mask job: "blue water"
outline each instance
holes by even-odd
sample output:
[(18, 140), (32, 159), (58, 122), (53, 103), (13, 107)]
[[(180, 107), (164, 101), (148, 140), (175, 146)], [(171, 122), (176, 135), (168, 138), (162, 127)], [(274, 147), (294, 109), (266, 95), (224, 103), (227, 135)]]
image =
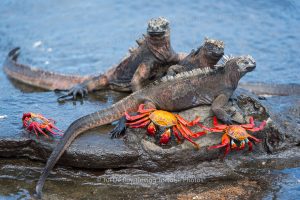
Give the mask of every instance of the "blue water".
[[(107, 67), (118, 62), (126, 53), (129, 47), (134, 45), (134, 41), (145, 32), (147, 22), (151, 17), (164, 16), (171, 21), (171, 30), (172, 44), (175, 50), (187, 52), (201, 44), (205, 36), (224, 40), (226, 44), (226, 53), (235, 55), (250, 54), (257, 60), (257, 70), (245, 77), (244, 81), (258, 81), (289, 83), (300, 83), (299, 67), (300, 61), (299, 53), (300, 37), (300, 17), (299, 12), (300, 2), (285, 0), (270, 1), (260, 0), (256, 1), (248, 0), (235, 1), (231, 0), (193, 1), (130, 1), (126, 2), (120, 1), (82, 1), (78, 0), (68, 1), (55, 0), (49, 1), (38, 0), (26, 1), (2, 0), (0, 4), (0, 63), (9, 49), (16, 46), (21, 46), (23, 50), (23, 62), (39, 66), (48, 69), (68, 73), (82, 73), (86, 74), (105, 71)], [(40, 47), (34, 48), (33, 45), (39, 41), (43, 42)]]
[[(104, 72), (110, 66), (117, 63), (126, 54), (129, 47), (135, 45), (134, 41), (144, 33), (149, 19), (159, 16), (165, 16), (171, 22), (171, 41), (174, 49), (179, 52), (188, 52), (193, 48), (197, 48), (202, 42), (205, 36), (225, 40), (225, 53), (234, 55), (249, 54), (257, 60), (257, 69), (253, 72), (246, 75), (242, 81), (255, 81), (285, 83), (300, 83), (300, 11), (300, 1), (284, 0), (271, 1), (261, 0), (244, 0), (236, 1), (232, 0), (188, 1), (161, 0), (143, 1), (107, 1), (53, 0), (49, 1), (39, 0), (24, 1), (14, 0), (0, 0), (0, 64), (4, 61), (7, 52), (14, 47), (19, 45), (22, 49), (21, 62), (54, 71), (73, 74), (87, 74)], [(0, 119), (0, 137), (12, 136), (16, 137), (22, 134), (20, 119), (23, 112), (33, 111), (42, 113), (58, 120), (58, 127), (65, 129), (74, 120), (80, 116), (105, 107), (120, 99), (123, 95), (112, 92), (100, 92), (94, 98), (90, 97), (82, 104), (76, 103), (57, 104), (56, 99), (58, 95), (52, 92), (29, 92), (13, 84), (0, 69), (0, 115), (7, 115), (7, 119)], [(289, 195), (288, 192), (284, 192), (279, 198), (284, 199), (284, 195)], [(299, 170), (291, 170), (298, 176)], [(284, 191), (293, 191), (288, 189)]]
[(276, 170), (273, 173), (277, 176), (280, 181), (277, 181), (273, 183), (274, 185), (274, 189), (275, 191), (269, 193), (263, 200), (279, 199), (298, 200), (300, 196), (300, 168), (290, 168), (292, 169)]

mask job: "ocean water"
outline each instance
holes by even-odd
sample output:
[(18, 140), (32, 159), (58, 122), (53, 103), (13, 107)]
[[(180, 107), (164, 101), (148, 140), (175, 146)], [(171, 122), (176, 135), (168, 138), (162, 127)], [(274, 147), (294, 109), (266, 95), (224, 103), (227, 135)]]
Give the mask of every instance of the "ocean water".
[[(201, 45), (205, 36), (225, 41), (225, 53), (235, 55), (251, 54), (257, 62), (256, 70), (246, 75), (241, 81), (248, 82), (289, 83), (300, 83), (300, 14), (299, 16), (300, 2), (291, 0), (255, 1), (247, 0), (175, 1), (170, 0), (134, 1), (123, 1), (117, 0), (107, 1), (53, 0), (49, 1), (37, 0), (20, 1), (16, 0), (0, 0), (0, 64), (3, 62), (9, 50), (17, 46), (21, 47), (21, 53), (20, 62), (57, 72), (72, 74), (92, 74), (104, 72), (111, 66), (117, 63), (128, 53), (128, 48), (135, 45), (135, 40), (145, 33), (148, 19), (164, 15), (170, 22), (172, 47), (179, 52), (188, 52)], [(0, 137), (17, 137), (22, 134), (21, 119), (22, 113), (27, 111), (42, 113), (47, 117), (57, 118), (59, 128), (65, 129), (72, 121), (81, 116), (110, 105), (123, 97), (123, 94), (109, 91), (100, 92), (81, 103), (75, 103), (58, 104), (55, 99), (60, 95), (53, 92), (43, 92), (22, 86), (8, 79), (1, 69), (0, 72), (0, 116), (7, 116), (0, 120)], [(279, 194), (279, 199), (285, 199), (286, 195), (295, 194), (295, 190), (300, 191), (299, 181), (292, 190), (288, 188)], [(299, 168), (289, 170), (287, 173), (295, 173), (299, 178)]]

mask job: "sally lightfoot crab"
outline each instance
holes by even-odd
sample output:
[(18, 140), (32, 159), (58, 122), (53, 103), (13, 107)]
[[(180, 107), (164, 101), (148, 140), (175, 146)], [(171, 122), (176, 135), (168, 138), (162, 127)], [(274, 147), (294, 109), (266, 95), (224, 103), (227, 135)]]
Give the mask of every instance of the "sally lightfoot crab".
[(261, 140), (249, 134), (246, 130), (253, 132), (256, 132), (261, 130), (265, 127), (266, 123), (266, 121), (262, 122), (259, 127), (255, 127), (254, 120), (251, 116), (249, 120), (250, 122), (249, 124), (235, 125), (224, 125), (218, 124), (217, 119), (215, 116), (213, 119), (214, 128), (209, 128), (202, 126), (203, 129), (213, 132), (225, 132), (222, 137), (222, 141), (221, 144), (209, 147), (209, 150), (218, 148), (225, 147), (225, 150), (224, 157), (229, 153), (230, 149), (242, 150), (245, 148), (245, 144), (247, 143), (249, 148), (249, 151), (252, 151), (253, 146), (251, 140), (252, 140), (258, 143), (262, 141)]
[(132, 128), (142, 128), (147, 126), (147, 131), (150, 135), (155, 136), (158, 128), (163, 128), (164, 132), (160, 137), (159, 144), (167, 144), (171, 137), (172, 132), (179, 143), (182, 139), (182, 137), (190, 142), (198, 149), (199, 145), (191, 139), (193, 138), (197, 138), (207, 133), (204, 131), (195, 133), (191, 131), (188, 127), (192, 126), (197, 125), (200, 119), (199, 117), (189, 122), (177, 114), (173, 114), (173, 113), (162, 110), (157, 110), (153, 108), (147, 109), (144, 108), (145, 104), (141, 104), (138, 109), (138, 114), (133, 116), (132, 116), (127, 113), (125, 115), (127, 121), (126, 125)]
[[(45, 133), (50, 133), (54, 135), (62, 135), (63, 132), (54, 125), (55, 121), (56, 120), (45, 118), (43, 115), (34, 113), (24, 113), (22, 118), (23, 126), (26, 130), (31, 131), (29, 132), (34, 131), (34, 132), (38, 138), (38, 133), (40, 133), (49, 138), (49, 136)], [(56, 130), (57, 132), (53, 131)]]

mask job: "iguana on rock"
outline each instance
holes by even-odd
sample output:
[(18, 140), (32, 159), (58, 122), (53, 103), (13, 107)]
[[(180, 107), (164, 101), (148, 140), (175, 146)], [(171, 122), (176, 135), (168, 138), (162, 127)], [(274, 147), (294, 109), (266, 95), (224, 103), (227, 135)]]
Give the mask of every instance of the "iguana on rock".
[(156, 81), (142, 89), (135, 92), (108, 108), (82, 117), (74, 121), (68, 128), (49, 158), (36, 187), (37, 194), (40, 198), (44, 183), (51, 170), (64, 152), (78, 135), (90, 129), (116, 121), (123, 117), (125, 112), (132, 112), (136, 111), (141, 103), (145, 103), (150, 107), (156, 107), (163, 110), (172, 111), (178, 111), (202, 105), (211, 104), (213, 113), (221, 120), (227, 123), (231, 123), (231, 117), (223, 110), (223, 106), (226, 104), (236, 88), (241, 77), (247, 73), (255, 69), (256, 65), (254, 59), (250, 56), (242, 56), (234, 58), (227, 58), (222, 66), (214, 69), (208, 68), (202, 68), (178, 74), (175, 76), (165, 76), (160, 81)]
[(20, 48), (13, 49), (9, 54), (4, 64), (4, 70), (9, 77), (30, 85), (49, 90), (69, 90), (68, 95), (75, 97), (78, 95), (84, 96), (88, 92), (101, 89), (111, 89), (119, 91), (135, 91), (139, 89), (158, 78), (161, 78), (167, 71), (168, 67), (179, 62), (181, 56), (173, 51), (170, 42), (170, 33), (169, 22), (164, 18), (160, 17), (155, 19), (151, 19), (148, 24), (147, 33), (142, 39), (137, 40), (138, 47), (130, 49), (130, 54), (123, 59), (120, 63), (105, 73), (98, 76), (75, 76), (63, 75), (31, 67), (18, 63), (17, 60)]
[(218, 62), (222, 57), (224, 54), (224, 42), (220, 40), (211, 39), (205, 38), (204, 43), (204, 44), (200, 46), (197, 50), (192, 50), (190, 54), (186, 56), (183, 60), (179, 61), (179, 63), (170, 67), (168, 70), (167, 74), (170, 75), (174, 75), (186, 71), (188, 71), (199, 68), (207, 68), (205, 67), (213, 68)]

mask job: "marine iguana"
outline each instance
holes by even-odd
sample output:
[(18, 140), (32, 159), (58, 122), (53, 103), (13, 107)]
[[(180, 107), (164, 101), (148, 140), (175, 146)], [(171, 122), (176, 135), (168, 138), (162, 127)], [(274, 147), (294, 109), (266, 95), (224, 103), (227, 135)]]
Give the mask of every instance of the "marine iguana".
[(36, 187), (37, 196), (41, 197), (42, 188), (48, 175), (60, 157), (78, 135), (90, 129), (116, 121), (123, 117), (125, 112), (132, 112), (136, 111), (141, 103), (145, 103), (150, 107), (156, 107), (163, 110), (172, 111), (178, 111), (205, 104), (212, 105), (212, 111), (219, 119), (227, 123), (231, 121), (230, 116), (223, 110), (223, 106), (228, 102), (228, 100), (236, 88), (240, 79), (247, 73), (255, 69), (256, 65), (254, 59), (250, 56), (242, 56), (234, 58), (228, 58), (224, 60), (224, 64), (216, 69), (206, 68), (195, 69), (191, 71), (180, 73), (175, 76), (165, 76), (160, 81), (156, 81), (142, 89), (135, 92), (108, 108), (82, 117), (74, 121), (68, 128), (49, 158)]
[(224, 54), (224, 42), (220, 40), (205, 38), (203, 45), (202, 45), (196, 50), (192, 50), (190, 54), (186, 56), (183, 60), (179, 61), (179, 63), (170, 67), (168, 70), (167, 74), (175, 76), (174, 75), (185, 71), (189, 71), (198, 68), (203, 68), (207, 67), (212, 68), (217, 64)]
[(75, 97), (78, 95), (84, 96), (88, 92), (101, 89), (111, 89), (119, 91), (134, 91), (139, 89), (156, 79), (161, 78), (168, 68), (170, 66), (179, 62), (181, 55), (174, 52), (170, 43), (170, 32), (169, 23), (165, 18), (159, 17), (148, 22), (147, 35), (144, 35), (144, 38), (137, 40), (138, 47), (129, 49), (130, 54), (123, 59), (120, 63), (105, 73), (97, 76), (72, 76), (59, 74), (31, 67), (18, 63), (17, 60), (20, 52), (20, 48), (13, 49), (9, 54), (4, 64), (4, 70), (9, 77), (30, 85), (49, 90), (69, 90), (68, 95)]

